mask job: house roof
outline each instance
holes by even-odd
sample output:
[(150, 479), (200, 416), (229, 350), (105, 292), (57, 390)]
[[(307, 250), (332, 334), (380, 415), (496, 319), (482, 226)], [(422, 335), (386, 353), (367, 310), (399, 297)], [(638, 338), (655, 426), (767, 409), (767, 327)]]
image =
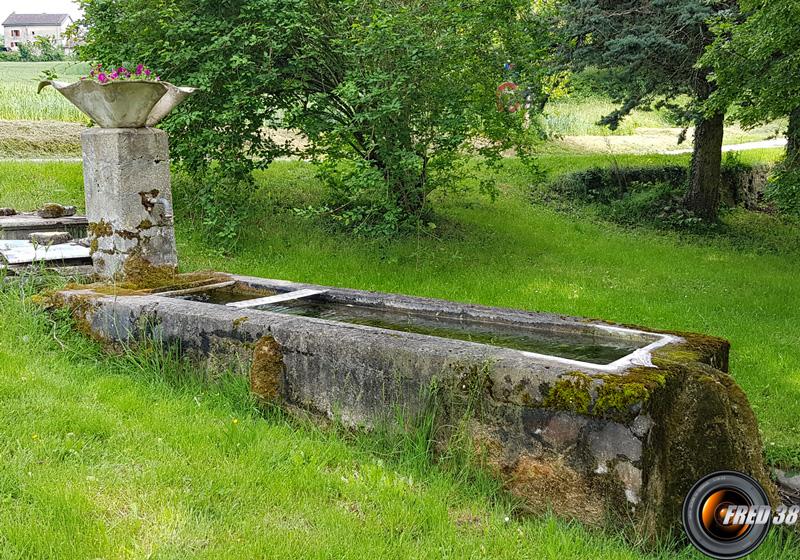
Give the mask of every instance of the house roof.
[(44, 13), (38, 14), (21, 14), (13, 13), (3, 22), (2, 26), (33, 25), (41, 25), (46, 26), (50, 25), (57, 26), (61, 25), (67, 18), (72, 18), (67, 14), (48, 14)]

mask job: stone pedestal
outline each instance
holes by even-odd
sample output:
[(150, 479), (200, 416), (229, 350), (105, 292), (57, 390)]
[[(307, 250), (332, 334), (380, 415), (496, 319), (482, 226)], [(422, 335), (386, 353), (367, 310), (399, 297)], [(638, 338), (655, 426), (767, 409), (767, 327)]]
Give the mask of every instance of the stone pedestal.
[(177, 254), (175, 245), (167, 133), (151, 128), (91, 128), (81, 134), (87, 218), (93, 264), (96, 272), (100, 277), (121, 279), (127, 275), (129, 267), (135, 264), (136, 268), (154, 266), (164, 269), (177, 268)]

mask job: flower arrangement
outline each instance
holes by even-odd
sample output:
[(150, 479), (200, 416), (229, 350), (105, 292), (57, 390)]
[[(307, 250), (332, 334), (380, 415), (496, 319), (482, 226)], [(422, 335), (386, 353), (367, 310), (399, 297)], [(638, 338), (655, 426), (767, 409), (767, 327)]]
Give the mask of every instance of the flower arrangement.
[(119, 81), (132, 80), (139, 80), (160, 81), (160, 77), (153, 71), (140, 63), (132, 71), (123, 66), (112, 69), (105, 69), (99, 64), (91, 69), (89, 76), (79, 78), (82, 80), (91, 80), (103, 84)]

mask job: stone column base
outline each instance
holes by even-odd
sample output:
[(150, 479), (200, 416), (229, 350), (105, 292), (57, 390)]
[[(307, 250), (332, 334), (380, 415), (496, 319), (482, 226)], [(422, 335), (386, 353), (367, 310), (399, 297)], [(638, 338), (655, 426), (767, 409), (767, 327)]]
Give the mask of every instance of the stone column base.
[(157, 267), (166, 271), (175, 271), (178, 262), (175, 244), (167, 133), (151, 128), (122, 129), (92, 128), (81, 134), (86, 207), (92, 259), (95, 271), (100, 277), (107, 279), (122, 279), (130, 275), (131, 267), (140, 272), (142, 267)]

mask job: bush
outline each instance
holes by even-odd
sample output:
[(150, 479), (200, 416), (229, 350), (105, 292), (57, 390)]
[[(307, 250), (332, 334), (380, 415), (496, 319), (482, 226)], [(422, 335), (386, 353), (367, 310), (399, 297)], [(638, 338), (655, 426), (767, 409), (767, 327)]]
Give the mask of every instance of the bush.
[(19, 53), (14, 51), (0, 51), (0, 62), (19, 62), (21, 59)]
[(242, 178), (255, 168), (263, 168), (278, 156), (298, 154), (297, 148), (275, 142), (268, 129), (298, 129), (306, 135), (310, 146), (298, 152), (318, 163), (331, 192), (329, 205), (316, 211), (361, 231), (393, 232), (420, 219), (433, 189), (451, 189), (463, 176), (464, 160), (477, 154), (484, 165), (496, 164), (502, 152), (512, 148), (524, 156), (536, 131), (527, 134), (524, 112), (498, 112), (495, 103), (495, 87), (504, 80), (503, 62), (514, 60), (519, 82), (528, 88), (532, 100), (542, 96), (547, 29), (544, 21), (527, 0), (409, 0), (242, 0), (221, 3), (217, 0), (177, 0), (173, 2), (81, 0), (88, 40), (81, 50), (82, 57), (113, 65), (137, 61), (156, 69), (169, 81), (202, 89), (162, 125), (170, 132), (175, 158), (200, 174), (214, 160), (230, 175)]
[(668, 183), (659, 182), (657, 183), (633, 183), (622, 198), (612, 202), (609, 206), (608, 216), (612, 221), (625, 225), (646, 225), (669, 229), (692, 230), (704, 227), (704, 222), (683, 206), (683, 189)]
[(800, 167), (791, 167), (784, 165), (779, 165), (775, 172), (769, 179), (765, 193), (765, 200), (774, 205), (781, 213), (792, 216), (800, 217)]
[(685, 167), (674, 165), (638, 167), (620, 167), (615, 165), (611, 167), (595, 167), (584, 171), (562, 175), (552, 182), (549, 188), (556, 192), (561, 197), (588, 203), (610, 204), (625, 197), (634, 185), (657, 183), (670, 185), (672, 189), (684, 188), (688, 177), (688, 171)]
[[(595, 167), (584, 171), (561, 175), (544, 188), (562, 202), (566, 201), (600, 205), (605, 208), (604, 214), (614, 221), (626, 225), (645, 225), (675, 229), (695, 229), (703, 227), (703, 222), (683, 205), (683, 198), (688, 178), (688, 168), (677, 165), (638, 167)], [(749, 208), (755, 206), (758, 193), (753, 183), (756, 176), (765, 177), (766, 170), (742, 163), (736, 156), (725, 158), (722, 171), (723, 186), (722, 191), (724, 202), (731, 206), (742, 204)], [(781, 191), (785, 199), (784, 206), (788, 206), (793, 194), (792, 186), (785, 186)]]
[(253, 189), (253, 180), (249, 177), (241, 179), (229, 175), (219, 167), (209, 167), (201, 174), (189, 175), (185, 173), (176, 173), (173, 180), (174, 204), (181, 217), (192, 223), (195, 229), (212, 245), (218, 248), (218, 252), (225, 253), (234, 250), (240, 239), (243, 223), (252, 215), (251, 196)]

